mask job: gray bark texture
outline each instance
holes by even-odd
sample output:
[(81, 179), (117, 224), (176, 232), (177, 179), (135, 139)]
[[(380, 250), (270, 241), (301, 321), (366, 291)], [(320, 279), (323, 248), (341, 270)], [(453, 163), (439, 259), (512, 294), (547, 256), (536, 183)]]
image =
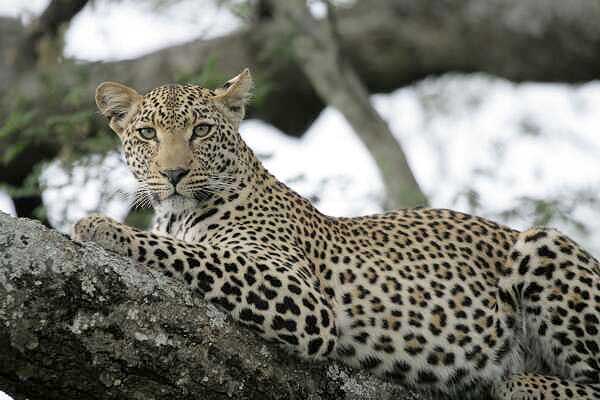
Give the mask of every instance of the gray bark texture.
[(426, 399), (400, 387), (334, 363), (311, 363), (299, 360), (261, 339), (253, 333), (232, 322), (222, 313), (194, 295), (183, 285), (108, 252), (92, 244), (80, 244), (31, 220), (19, 219), (0, 213), (0, 389), (19, 399), (135, 399), (139, 400), (166, 399), (342, 399), (413, 400)]

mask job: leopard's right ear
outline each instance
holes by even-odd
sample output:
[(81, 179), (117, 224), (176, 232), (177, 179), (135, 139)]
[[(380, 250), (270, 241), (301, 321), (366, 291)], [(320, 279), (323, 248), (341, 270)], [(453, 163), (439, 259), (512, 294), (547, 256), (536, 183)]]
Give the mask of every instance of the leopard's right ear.
[(110, 127), (118, 134), (122, 134), (129, 120), (136, 110), (142, 98), (134, 89), (119, 83), (113, 82), (104, 82), (97, 87), (95, 97), (96, 103), (101, 113), (108, 118)]

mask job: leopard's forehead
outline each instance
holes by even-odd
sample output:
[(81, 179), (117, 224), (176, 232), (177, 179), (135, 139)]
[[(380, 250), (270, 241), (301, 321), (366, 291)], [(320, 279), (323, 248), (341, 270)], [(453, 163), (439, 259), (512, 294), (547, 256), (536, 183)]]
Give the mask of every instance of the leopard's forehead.
[(143, 96), (143, 98), (138, 116), (138, 121), (167, 128), (184, 128), (189, 125), (202, 118), (210, 117), (215, 111), (211, 98), (215, 95), (215, 91), (194, 85), (187, 85), (171, 84), (161, 86), (152, 90)]

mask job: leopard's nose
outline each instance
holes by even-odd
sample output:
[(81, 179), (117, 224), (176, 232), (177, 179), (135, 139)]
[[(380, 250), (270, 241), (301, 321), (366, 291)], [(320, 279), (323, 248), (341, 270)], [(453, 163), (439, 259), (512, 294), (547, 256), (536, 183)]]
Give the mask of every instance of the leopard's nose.
[(181, 168), (177, 168), (175, 169), (171, 169), (160, 171), (160, 174), (166, 177), (173, 186), (176, 186), (179, 181), (186, 175), (188, 174), (190, 170)]

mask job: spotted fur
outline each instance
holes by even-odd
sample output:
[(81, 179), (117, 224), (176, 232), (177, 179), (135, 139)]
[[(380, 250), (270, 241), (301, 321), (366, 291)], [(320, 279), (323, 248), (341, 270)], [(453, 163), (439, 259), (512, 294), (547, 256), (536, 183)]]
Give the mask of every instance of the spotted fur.
[[(156, 212), (152, 233), (137, 230), (102, 216), (91, 216), (75, 224), (74, 238), (94, 242), (188, 283), (197, 292), (264, 337), (282, 344), (298, 355), (310, 359), (333, 358), (416, 389), (463, 398), (489, 392), (499, 399), (600, 399), (600, 268), (598, 262), (572, 241), (555, 230), (534, 229), (522, 233), (479, 217), (442, 209), (406, 209), (361, 218), (334, 218), (322, 214), (307, 201), (271, 175), (237, 134), (251, 82), (247, 69), (220, 89), (211, 90), (189, 85), (164, 85), (143, 96), (121, 84), (105, 83), (97, 89), (98, 106), (122, 140), (126, 160)], [(142, 137), (139, 128), (153, 128), (157, 137), (149, 139)]]

